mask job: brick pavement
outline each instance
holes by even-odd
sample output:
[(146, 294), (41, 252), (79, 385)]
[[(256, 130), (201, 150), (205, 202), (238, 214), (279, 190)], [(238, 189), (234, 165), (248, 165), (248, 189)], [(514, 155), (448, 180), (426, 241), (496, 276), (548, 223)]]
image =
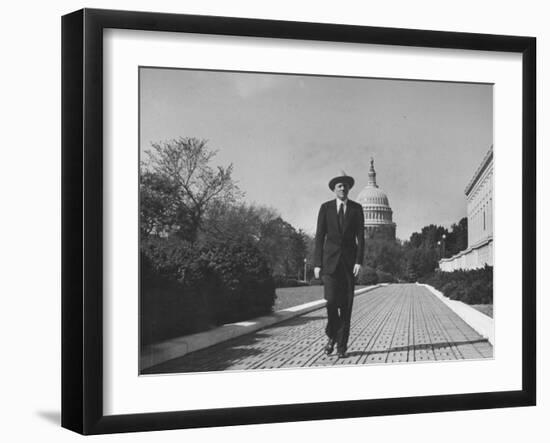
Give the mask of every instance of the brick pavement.
[(493, 358), (492, 346), (457, 315), (425, 288), (414, 284), (394, 284), (357, 296), (354, 303), (347, 358), (338, 359), (335, 354), (328, 356), (324, 355), (326, 315), (325, 309), (314, 311), (246, 336), (240, 337), (166, 362), (146, 370), (144, 374), (282, 368), (402, 362)]

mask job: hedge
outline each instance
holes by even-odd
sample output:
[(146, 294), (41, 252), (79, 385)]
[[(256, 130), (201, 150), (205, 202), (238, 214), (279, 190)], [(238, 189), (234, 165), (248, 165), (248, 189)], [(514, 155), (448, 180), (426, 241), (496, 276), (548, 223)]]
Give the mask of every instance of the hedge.
[(213, 243), (197, 247), (183, 241), (157, 238), (142, 242), (141, 259), (141, 335), (143, 344), (149, 343), (180, 335), (203, 331), (221, 324), (245, 320), (271, 312), (275, 301), (275, 284), (267, 263), (255, 246), (251, 244), (226, 241)]
[(487, 266), (483, 268), (465, 271), (461, 270), (450, 272), (437, 271), (429, 276), (421, 279), (421, 283), (426, 283), (434, 287), (440, 291), (446, 296), (452, 299), (461, 301), (468, 304), (493, 304), (493, 267)]
[(197, 288), (156, 272), (153, 265), (148, 257), (142, 253), (140, 271), (140, 334), (142, 346), (167, 339), (209, 329), (215, 325), (215, 320), (207, 305), (207, 298), (203, 296)]

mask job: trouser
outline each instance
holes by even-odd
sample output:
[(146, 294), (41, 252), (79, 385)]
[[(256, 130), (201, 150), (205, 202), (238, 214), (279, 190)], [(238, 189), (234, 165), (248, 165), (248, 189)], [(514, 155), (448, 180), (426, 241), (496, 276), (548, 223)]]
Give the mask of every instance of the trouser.
[(324, 296), (326, 300), (327, 317), (326, 334), (330, 339), (335, 341), (338, 349), (345, 352), (347, 348), (350, 330), (350, 325), (354, 294), (354, 278), (352, 269), (348, 269), (341, 261), (334, 272), (323, 276), (324, 288)]

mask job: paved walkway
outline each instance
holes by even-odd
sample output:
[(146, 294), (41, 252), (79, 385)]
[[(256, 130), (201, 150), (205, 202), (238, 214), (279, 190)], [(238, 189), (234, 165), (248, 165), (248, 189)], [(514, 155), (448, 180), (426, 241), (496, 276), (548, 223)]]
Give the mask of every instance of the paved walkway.
[(493, 352), (491, 344), (474, 330), (435, 296), (424, 287), (413, 284), (394, 284), (355, 297), (347, 358), (339, 359), (335, 355), (327, 356), (322, 352), (326, 341), (324, 330), (326, 323), (326, 312), (324, 308), (284, 322), (249, 335), (234, 339), (169, 361), (148, 369), (143, 373), (168, 373), (281, 368), (422, 361), (492, 358)]

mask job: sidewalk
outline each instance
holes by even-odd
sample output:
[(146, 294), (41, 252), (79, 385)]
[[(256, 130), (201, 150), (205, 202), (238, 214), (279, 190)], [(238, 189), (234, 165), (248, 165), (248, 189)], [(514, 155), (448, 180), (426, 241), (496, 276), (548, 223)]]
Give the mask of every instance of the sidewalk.
[(274, 325), (159, 364), (144, 370), (143, 374), (280, 368), (421, 361), (493, 358), (493, 346), (444, 303), (425, 287), (413, 284), (396, 284), (373, 289), (355, 298), (347, 357), (339, 360), (335, 355), (327, 356), (322, 352), (326, 341), (324, 330), (326, 322), (326, 311), (319, 306), (308, 312)]

